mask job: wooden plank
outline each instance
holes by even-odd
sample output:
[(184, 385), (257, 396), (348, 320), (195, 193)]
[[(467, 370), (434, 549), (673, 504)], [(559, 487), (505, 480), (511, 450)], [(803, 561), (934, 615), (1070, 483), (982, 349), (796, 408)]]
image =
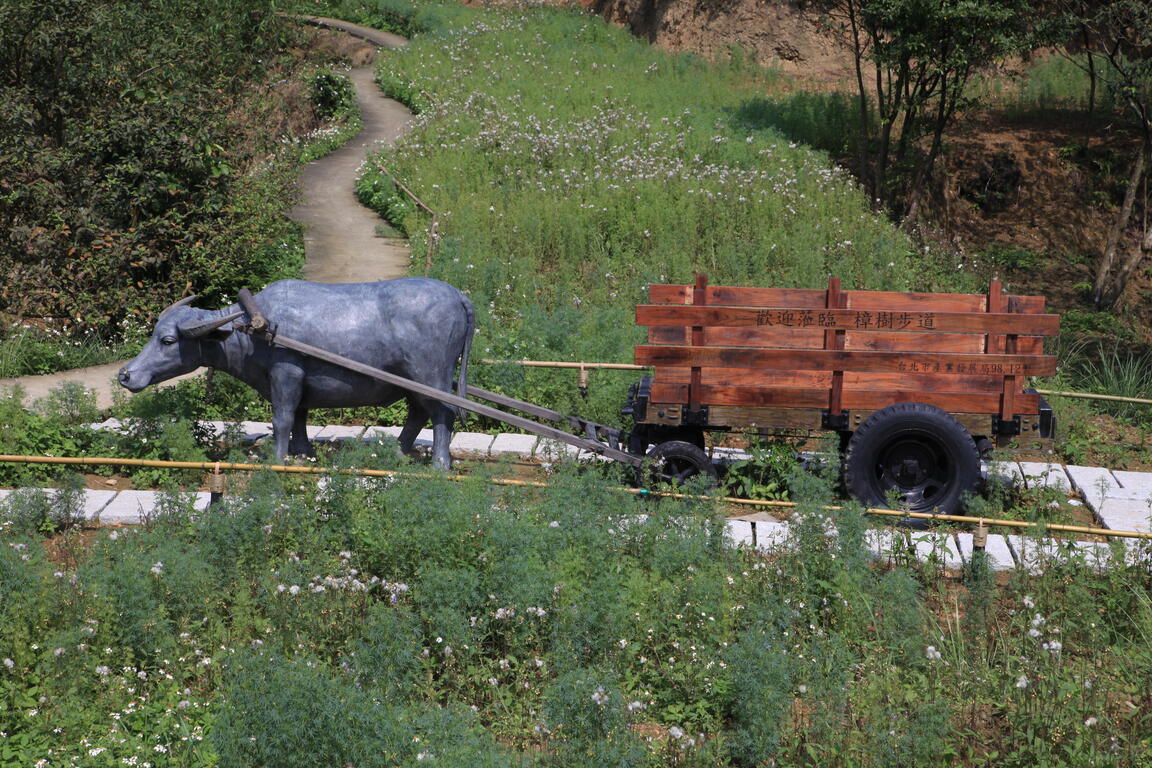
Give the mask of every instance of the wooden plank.
[(730, 426), (739, 428), (756, 427), (779, 430), (801, 429), (817, 430), (822, 428), (822, 408), (774, 408), (739, 406), (709, 406), (709, 423), (718, 426)]
[[(902, 390), (917, 391), (968, 391), (993, 393), (1001, 391), (1003, 377), (974, 375), (909, 373), (874, 373), (846, 371), (843, 385), (848, 389)], [(754, 369), (720, 368), (703, 368), (702, 383), (706, 385), (757, 386), (774, 386), (827, 389), (831, 384), (831, 371), (784, 371), (769, 373)], [(655, 371), (655, 380), (664, 383), (687, 383), (689, 379), (689, 368), (657, 367)]]
[(724, 405), (741, 405), (761, 407), (807, 407), (824, 408), (828, 407), (829, 393), (828, 389), (799, 389), (780, 387), (753, 387), (701, 386), (702, 403)]
[[(986, 296), (977, 294), (924, 293), (852, 290), (844, 292), (848, 297), (846, 308), (895, 311), (982, 312), (987, 311)], [(708, 304), (820, 308), (825, 302), (825, 291), (821, 289), (709, 286)], [(649, 299), (651, 304), (685, 304), (693, 286), (683, 285), (650, 284)], [(1005, 297), (1012, 312), (1033, 314), (1045, 313), (1046, 301), (1043, 296), (1022, 296), (1010, 295)]]
[[(984, 334), (916, 334), (912, 333), (890, 334), (869, 332), (861, 333), (847, 332), (845, 348), (859, 350), (925, 352), (948, 352), (978, 354), (984, 351)], [(1027, 336), (1020, 339), (1018, 354), (1043, 354), (1044, 336)]]
[[(934, 405), (950, 412), (998, 414), (1000, 409), (1000, 393), (847, 390), (842, 392), (842, 407), (846, 410), (877, 410), (897, 402), (920, 402)], [(764, 387), (701, 386), (701, 403), (709, 406), (710, 412), (713, 406), (769, 407), (778, 408), (823, 408), (827, 402), (827, 390)], [(688, 387), (682, 384), (654, 384), (652, 390), (652, 402), (683, 403)], [(1016, 413), (1025, 414), (1039, 413), (1039, 398), (1035, 395), (1019, 395)], [(736, 426), (717, 421), (710, 415), (709, 422), (715, 425)]]
[[(858, 290), (849, 292), (849, 309), (864, 309), (898, 311), (912, 311), (923, 309), (943, 312), (947, 311), (983, 313), (987, 311), (986, 295), (976, 294), (956, 294), (912, 293)], [(1044, 314), (1046, 304), (1044, 296), (1012, 296), (1007, 296), (1009, 311), (1027, 314)]]
[[(845, 332), (845, 349), (856, 350), (979, 353), (984, 351), (984, 334), (924, 334), (910, 333), (890, 334), (870, 332)], [(704, 346), (752, 347), (786, 349), (822, 349), (823, 330), (795, 330), (768, 328), (738, 328), (704, 327)], [(683, 345), (688, 343), (688, 331), (685, 327), (662, 326), (650, 326), (647, 340), (651, 344)], [(1043, 354), (1043, 336), (1020, 337), (1018, 353), (1023, 354)]]
[(650, 326), (686, 326), (763, 327), (790, 329), (820, 329), (824, 330), (905, 332), (922, 334), (939, 333), (1013, 333), (1029, 335), (1053, 335), (1059, 332), (1059, 316), (1050, 314), (1030, 315), (1007, 313), (972, 313), (928, 311), (901, 311), (850, 309), (799, 309), (782, 307), (638, 305), (636, 309), (636, 324)]
[(674, 403), (682, 405), (688, 403), (689, 387), (688, 382), (668, 383), (654, 381), (651, 386), (649, 397), (649, 403)]
[[(842, 393), (844, 386), (844, 370), (835, 370), (832, 374), (832, 379), (829, 391), (828, 406), (830, 415), (836, 416), (842, 413)], [(847, 300), (841, 289), (841, 281), (837, 278), (829, 278), (829, 285), (827, 296), (825, 312), (837, 312), (846, 306)], [(845, 350), (845, 331), (841, 329), (826, 329), (824, 333), (824, 349), (831, 350)]]
[[(701, 381), (701, 369), (698, 365), (691, 369), (689, 397), (689, 408), (694, 411), (699, 409), (700, 405), (699, 392)], [(693, 306), (704, 306), (707, 302), (706, 292), (708, 284), (707, 277), (702, 274), (697, 274), (694, 288), (691, 295)], [(691, 327), (691, 344), (696, 347), (702, 346), (704, 342), (704, 330), (701, 325), (697, 324)]]
[[(824, 305), (825, 290), (782, 288), (736, 288), (721, 286), (708, 286), (706, 297), (707, 303), (759, 305), (787, 307), (820, 307)], [(651, 284), (649, 288), (649, 300), (651, 304), (664, 304), (683, 305), (691, 303), (691, 295), (694, 285), (673, 285)], [(744, 300), (733, 302), (728, 299), (735, 294)]]
[[(803, 371), (785, 371), (769, 374), (753, 369), (709, 368), (702, 369), (702, 383), (711, 385), (730, 384), (741, 386), (775, 386), (828, 389), (831, 382), (831, 372)], [(688, 383), (690, 369), (679, 367), (656, 367), (654, 380), (669, 383)], [(997, 378), (997, 392), (999, 383)]]
[(1045, 376), (1055, 374), (1056, 360), (1053, 356), (1019, 355), (983, 355), (935, 353), (857, 351), (756, 349), (732, 347), (691, 347), (656, 345), (638, 345), (635, 349), (635, 363), (642, 365), (683, 367), (704, 366), (782, 370), (843, 370), (889, 372)]

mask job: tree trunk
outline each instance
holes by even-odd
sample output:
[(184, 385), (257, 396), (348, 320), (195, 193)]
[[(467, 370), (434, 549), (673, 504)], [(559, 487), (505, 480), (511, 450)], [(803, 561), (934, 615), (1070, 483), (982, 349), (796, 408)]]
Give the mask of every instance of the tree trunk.
[(1148, 221), (1147, 210), (1147, 176), (1145, 176), (1145, 215), (1143, 224), (1144, 232), (1137, 247), (1133, 249), (1118, 270), (1109, 291), (1111, 297), (1110, 308), (1117, 311), (1120, 307), (1127, 283), (1145, 257), (1152, 253), (1152, 222)]
[(1084, 150), (1087, 151), (1094, 133), (1096, 92), (1097, 88), (1097, 74), (1091, 46), (1091, 42), (1087, 26), (1082, 25), (1083, 43), (1087, 59), (1087, 65), (1089, 77), (1089, 90), (1087, 110), (1087, 116), (1085, 122), (1085, 129)]
[[(1134, 162), (1124, 200), (1108, 236), (1104, 251), (1099, 263), (1093, 289), (1093, 300), (1097, 307), (1107, 306), (1115, 303), (1123, 289), (1123, 285), (1116, 286), (1112, 273), (1120, 240), (1130, 220), (1138, 189), (1145, 170), (1145, 164), (1148, 147), (1142, 146)], [(1104, 295), (1107, 287), (1109, 295)]]
[(858, 150), (861, 176), (867, 180), (866, 184), (873, 204), (878, 197), (875, 175), (871, 171), (869, 163), (869, 145), (871, 138), (867, 91), (865, 86), (863, 65), (864, 51), (860, 36), (860, 31), (856, 14), (856, 3), (850, 0), (848, 7), (850, 26), (852, 35), (855, 70), (858, 91), (860, 124)]
[(903, 226), (908, 229), (915, 223), (919, 216), (920, 205), (925, 189), (930, 181), (935, 162), (941, 152), (943, 134), (955, 110), (956, 103), (962, 94), (963, 83), (967, 80), (966, 76), (958, 79), (950, 87), (946, 77), (941, 80), (938, 107), (934, 125), (933, 136), (928, 154), (920, 167), (910, 190)]

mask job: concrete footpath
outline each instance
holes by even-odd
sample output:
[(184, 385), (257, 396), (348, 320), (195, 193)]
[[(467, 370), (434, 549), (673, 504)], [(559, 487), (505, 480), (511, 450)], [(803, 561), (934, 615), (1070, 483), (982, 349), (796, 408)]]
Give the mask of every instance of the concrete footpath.
[[(994, 474), (1031, 488), (1046, 487), (1072, 504), (1087, 504), (1101, 528), (1152, 533), (1152, 473), (1116, 471), (1095, 467), (1025, 462), (1005, 462), (986, 468)], [(1109, 543), (1043, 540), (991, 530), (985, 550), (993, 569), (1042, 568), (1045, 564), (1075, 558), (1104, 568), (1114, 555)], [(867, 543), (876, 557), (905, 563), (909, 558), (934, 561), (948, 568), (963, 568), (973, 557), (972, 533), (894, 528), (870, 530)], [(450, 448), (455, 457), (507, 458), (548, 462), (593, 460), (599, 457), (567, 445), (527, 434), (454, 433)], [(104, 524), (141, 524), (153, 514), (161, 494), (153, 491), (85, 490), (82, 510), (85, 518)], [(784, 545), (790, 537), (790, 524), (761, 511), (729, 518), (726, 529), (731, 542), (766, 550)], [(396, 439), (400, 432), (400, 427), (309, 426), (309, 437), (315, 441)], [(270, 438), (271, 424), (264, 422), (208, 423), (217, 434), (238, 429), (246, 443)], [(1152, 555), (1152, 541), (1115, 539), (1123, 544), (1120, 552), (1130, 561)], [(747, 457), (742, 451), (718, 448), (712, 459), (725, 463)], [(199, 492), (191, 496), (196, 509), (207, 510), (210, 494)], [(416, 442), (417, 448), (431, 449), (432, 430), (422, 430)], [(121, 426), (115, 419), (91, 426), (112, 430)], [(13, 492), (0, 490), (0, 502)]]

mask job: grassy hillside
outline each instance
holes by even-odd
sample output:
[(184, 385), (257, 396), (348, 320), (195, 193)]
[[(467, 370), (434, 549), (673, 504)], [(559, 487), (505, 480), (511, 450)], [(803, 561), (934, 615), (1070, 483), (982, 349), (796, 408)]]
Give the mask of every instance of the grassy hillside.
[[(734, 64), (715, 67), (694, 56), (670, 56), (591, 16), (570, 10), (490, 11), (431, 5), (416, 15), (430, 31), (415, 36), (408, 48), (383, 54), (377, 66), (383, 88), (420, 111), (417, 123), (398, 144), (375, 159), (392, 177), (370, 164), (360, 184), (360, 195), (413, 238), (416, 273), (430, 260), (430, 274), (469, 290), (480, 311), (478, 357), (628, 361), (638, 336), (631, 307), (644, 300), (649, 282), (691, 282), (696, 271), (707, 273), (712, 283), (818, 287), (835, 275), (854, 288), (955, 287), (959, 282), (915, 250), (909, 240), (871, 209), (857, 186), (822, 153), (799, 146), (770, 128), (748, 128), (739, 107), (775, 82), (771, 71)], [(577, 408), (574, 389), (551, 374), (479, 371), (486, 384), (519, 387), (521, 396), (556, 398), (560, 407)], [(614, 383), (604, 401), (591, 403), (596, 416), (609, 418), (623, 385)], [(436, 213), (437, 232), (431, 233), (431, 217), (395, 186), (394, 176)]]

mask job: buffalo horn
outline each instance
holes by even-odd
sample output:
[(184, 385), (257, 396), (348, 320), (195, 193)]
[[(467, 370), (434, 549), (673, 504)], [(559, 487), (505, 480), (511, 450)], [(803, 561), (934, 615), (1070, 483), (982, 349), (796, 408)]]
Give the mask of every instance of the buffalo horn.
[(178, 329), (183, 336), (187, 338), (199, 338), (244, 315), (244, 312), (237, 312), (221, 317), (216, 317), (197, 323), (188, 323), (179, 325)]
[(191, 295), (180, 300), (174, 303), (161, 312), (160, 315), (162, 317), (166, 314), (178, 308), (189, 305), (197, 299), (197, 295)]

